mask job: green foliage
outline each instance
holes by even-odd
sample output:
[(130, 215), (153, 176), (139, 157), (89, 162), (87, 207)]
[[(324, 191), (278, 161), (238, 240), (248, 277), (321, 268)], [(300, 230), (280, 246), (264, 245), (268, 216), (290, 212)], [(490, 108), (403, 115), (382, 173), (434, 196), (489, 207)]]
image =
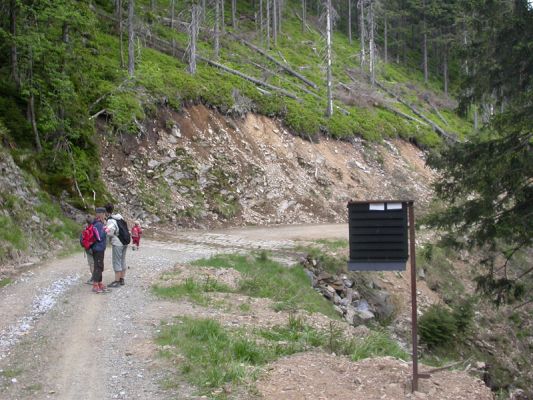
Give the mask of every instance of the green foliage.
[(453, 344), (457, 345), (469, 334), (472, 326), (474, 314), (474, 304), (473, 299), (462, 299), (453, 304), (451, 310), (447, 307), (436, 304), (427, 309), (418, 322), (421, 342), (427, 345), (429, 349), (442, 348), (447, 348)]
[(422, 316), (418, 321), (421, 342), (425, 344), (430, 348), (446, 346), (453, 343), (455, 334), (457, 333), (457, 328), (456, 321), (452, 313), (448, 308), (441, 305), (432, 305)]

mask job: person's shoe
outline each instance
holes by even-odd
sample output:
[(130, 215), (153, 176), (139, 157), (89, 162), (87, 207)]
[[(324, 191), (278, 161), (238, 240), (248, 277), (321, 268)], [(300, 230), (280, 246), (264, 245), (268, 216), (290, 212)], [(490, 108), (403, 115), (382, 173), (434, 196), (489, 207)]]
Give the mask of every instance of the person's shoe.
[(106, 286), (102, 283), (101, 284), (100, 282), (99, 287), (102, 291), (103, 292), (110, 292), (111, 290)]
[(92, 285), (94, 283), (91, 277), (87, 282), (86, 280), (86, 284)]
[(119, 283), (121, 285), (125, 285), (125, 281), (124, 278), (120, 278)]
[(93, 284), (92, 292), (96, 293), (96, 294), (104, 292), (103, 291), (96, 283), (94, 286)]
[(114, 288), (118, 287), (120, 284), (120, 282), (118, 281), (114, 281), (108, 285), (109, 287)]

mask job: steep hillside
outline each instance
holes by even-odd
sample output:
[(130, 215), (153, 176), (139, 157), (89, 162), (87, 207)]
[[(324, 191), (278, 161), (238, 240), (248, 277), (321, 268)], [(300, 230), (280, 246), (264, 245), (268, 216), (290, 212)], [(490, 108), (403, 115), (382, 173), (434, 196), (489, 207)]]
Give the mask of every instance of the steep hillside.
[(102, 134), (101, 146), (103, 177), (110, 192), (125, 213), (143, 220), (146, 225), (158, 221), (185, 226), (204, 226), (324, 222), (329, 221), (344, 222), (347, 215), (346, 204), (351, 199), (389, 198), (394, 199), (415, 199), (418, 209), (425, 210), (431, 198), (430, 186), (434, 174), (424, 166), (424, 153), (412, 145), (400, 140), (390, 140), (378, 145), (354, 139), (349, 142), (323, 138), (316, 144), (291, 135), (280, 121), (250, 113), (243, 117), (228, 117), (201, 105), (186, 108), (179, 113), (167, 108), (160, 109), (155, 117), (142, 126), (142, 134), (138, 136), (122, 135), (116, 141)]

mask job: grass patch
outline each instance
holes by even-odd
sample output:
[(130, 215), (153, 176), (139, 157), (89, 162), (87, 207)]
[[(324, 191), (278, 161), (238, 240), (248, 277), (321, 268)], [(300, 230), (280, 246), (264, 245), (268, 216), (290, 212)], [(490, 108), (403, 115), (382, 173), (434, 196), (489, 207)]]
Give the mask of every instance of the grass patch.
[(355, 342), (352, 354), (351, 355), (352, 360), (357, 361), (366, 358), (384, 356), (391, 356), (405, 361), (409, 359), (410, 355), (400, 347), (398, 343), (390, 338), (384, 331), (373, 331), (367, 336)]
[(243, 277), (236, 292), (252, 297), (269, 298), (275, 301), (277, 310), (302, 309), (311, 312), (319, 312), (332, 318), (339, 319), (338, 315), (331, 304), (311, 287), (309, 278), (303, 269), (297, 266), (288, 268), (272, 260), (264, 253), (253, 255), (220, 255), (207, 259), (195, 261), (191, 265), (221, 268), (233, 268), (242, 273)]
[(1, 373), (5, 378), (10, 379), (14, 378), (20, 375), (23, 371), (23, 369), (21, 368), (13, 368), (11, 369), (6, 369), (1, 372)]
[(320, 239), (315, 241), (317, 243), (324, 246), (328, 249), (332, 251), (334, 251), (342, 249), (348, 249), (349, 245), (349, 244), (348, 240), (344, 239)]
[(10, 278), (5, 278), (0, 280), (0, 288), (2, 288), (12, 283), (14, 281)]
[(185, 297), (200, 305), (209, 305), (209, 298), (204, 294), (210, 292), (232, 292), (231, 288), (214, 280), (207, 279), (203, 282), (200, 282), (188, 277), (184, 283), (167, 287), (161, 286), (154, 286), (153, 290), (155, 294), (161, 297), (171, 299), (181, 299)]
[(322, 247), (308, 246), (300, 246), (296, 248), (297, 251), (304, 252), (309, 258), (317, 261), (323, 270), (332, 274), (339, 274), (347, 272), (347, 257), (334, 254), (336, 250), (348, 245), (347, 242), (342, 243), (341, 241), (317, 241)]
[(0, 240), (5, 241), (11, 244), (15, 249), (20, 250), (26, 250), (28, 246), (27, 240), (21, 229), (16, 225), (12, 218), (5, 216), (0, 216), (0, 226), (4, 227), (0, 231)]
[(187, 378), (191, 382), (202, 390), (218, 388), (227, 383), (238, 384), (245, 382), (255, 375), (257, 366), (262, 365), (272, 358), (272, 353), (267, 347), (260, 345), (238, 332), (232, 332), (222, 327), (218, 322), (206, 319), (200, 320), (184, 318), (176, 325), (165, 326), (157, 339), (158, 344), (164, 346), (175, 346), (185, 358), (181, 366), (181, 371)]
[[(201, 394), (215, 395), (220, 392), (219, 388), (228, 385), (252, 384), (257, 377), (262, 366), (284, 356), (319, 348), (332, 353), (350, 356), (354, 360), (376, 356), (391, 356), (406, 360), (409, 355), (383, 332), (373, 332), (365, 338), (348, 340), (342, 334), (342, 328), (333, 323), (329, 330), (322, 331), (308, 325), (304, 319), (291, 315), (287, 324), (266, 328), (258, 328), (250, 332), (225, 328), (218, 322), (207, 319), (180, 318), (176, 324), (163, 326), (156, 341), (162, 348), (159, 355), (172, 361), (178, 356), (181, 372), (185, 378), (198, 387)], [(172, 387), (177, 380), (170, 378), (165, 381), (165, 386)]]

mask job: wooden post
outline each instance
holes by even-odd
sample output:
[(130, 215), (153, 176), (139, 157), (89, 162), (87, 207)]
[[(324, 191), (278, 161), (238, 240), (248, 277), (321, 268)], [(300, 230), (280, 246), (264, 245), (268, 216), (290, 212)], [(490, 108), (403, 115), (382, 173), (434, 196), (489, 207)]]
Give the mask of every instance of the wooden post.
[(412, 344), (413, 348), (412, 353), (412, 366), (413, 370), (412, 375), (412, 390), (413, 392), (418, 390), (418, 363), (417, 340), (417, 298), (416, 275), (416, 255), (415, 246), (414, 203), (413, 201), (407, 202), (409, 223), (409, 244), (410, 248), (409, 255), (411, 270), (411, 291), (412, 325)]

